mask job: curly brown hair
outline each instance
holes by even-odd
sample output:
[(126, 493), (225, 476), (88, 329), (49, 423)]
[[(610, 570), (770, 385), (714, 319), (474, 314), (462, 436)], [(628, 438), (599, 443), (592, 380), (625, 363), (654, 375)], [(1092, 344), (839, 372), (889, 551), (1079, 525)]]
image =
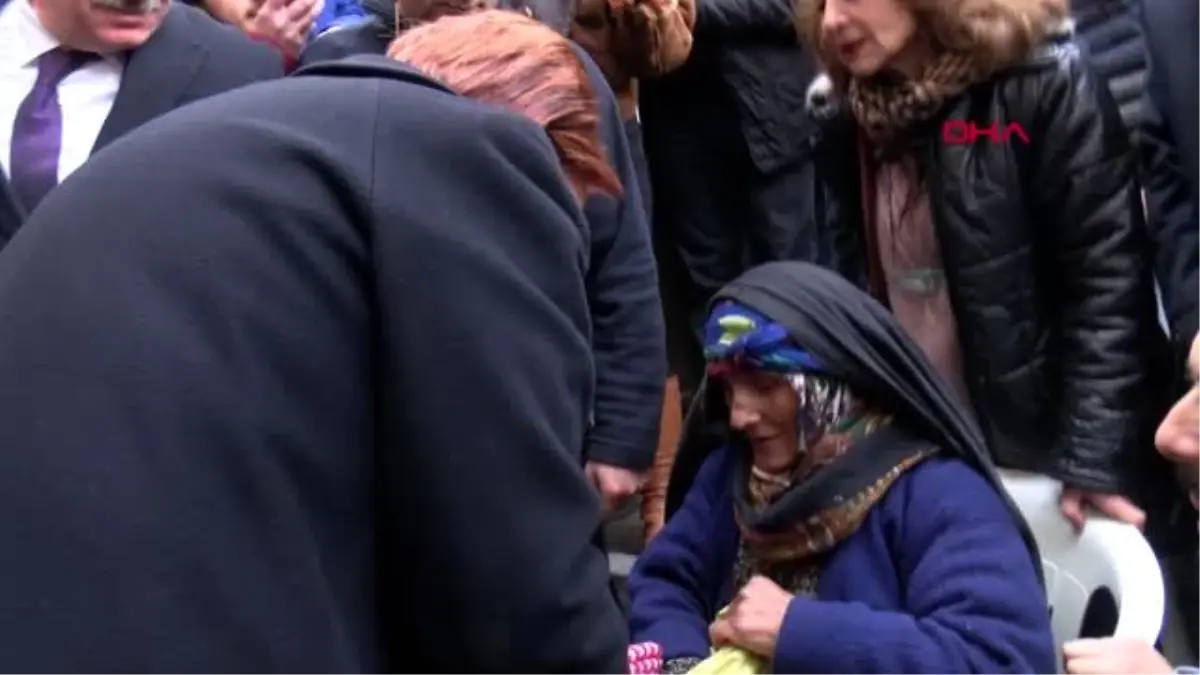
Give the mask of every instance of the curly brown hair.
[[(1057, 31), (1069, 20), (1069, 9), (1066, 0), (901, 0), (909, 6), (915, 15), (919, 29), (929, 35), (936, 49), (970, 56), (977, 73), (986, 76), (1019, 62)], [(821, 28), (824, 0), (794, 0), (796, 30), (801, 39), (813, 49), (827, 71), (837, 92), (845, 92), (850, 75), (822, 45)]]
[(617, 196), (622, 193), (621, 185), (610, 165), (601, 142), (597, 96), (582, 63), (566, 38), (534, 19), (510, 11), (490, 10), (458, 16), (447, 16), (411, 29), (397, 37), (388, 48), (388, 57), (408, 63), (465, 96), (504, 107), (527, 116), (546, 130), (573, 190), (581, 203), (592, 193), (599, 192)]

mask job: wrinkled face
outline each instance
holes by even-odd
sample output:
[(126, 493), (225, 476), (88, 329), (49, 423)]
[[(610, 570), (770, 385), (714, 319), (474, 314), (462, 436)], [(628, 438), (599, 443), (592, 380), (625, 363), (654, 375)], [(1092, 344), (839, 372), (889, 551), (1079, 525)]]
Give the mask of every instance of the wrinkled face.
[(1177, 466), (1181, 478), (1194, 506), (1198, 506), (1197, 486), (1200, 463), (1200, 390), (1196, 384), (1200, 379), (1200, 336), (1192, 344), (1188, 361), (1188, 372), (1192, 385), (1188, 392), (1170, 410), (1158, 429), (1155, 440), (1159, 451)]
[(30, 0), (45, 29), (65, 45), (74, 49), (104, 54), (110, 54), (136, 48), (145, 43), (159, 26), (170, 4), (170, 0)]
[(917, 20), (903, 0), (823, 0), (821, 31), (822, 49), (858, 79), (870, 77), (885, 68), (899, 66), (912, 44), (917, 33)]
[(789, 469), (798, 458), (797, 415), (797, 396), (791, 384), (781, 375), (759, 371), (738, 371), (723, 376), (730, 413), (730, 427), (746, 436), (753, 453), (755, 467), (771, 473), (780, 473)]

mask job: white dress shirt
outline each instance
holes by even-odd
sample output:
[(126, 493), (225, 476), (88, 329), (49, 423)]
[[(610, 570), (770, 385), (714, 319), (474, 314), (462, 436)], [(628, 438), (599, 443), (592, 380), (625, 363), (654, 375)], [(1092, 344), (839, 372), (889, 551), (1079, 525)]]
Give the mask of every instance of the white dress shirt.
[[(0, 167), (6, 175), (11, 175), (11, 146), (13, 126), (18, 108), (36, 83), (38, 57), (59, 46), (59, 42), (45, 30), (28, 0), (9, 0), (0, 6)], [(120, 86), (123, 64), (118, 58), (105, 57), (93, 60), (65, 78), (57, 89), (63, 117), (63, 125), (58, 178), (60, 182), (88, 158), (104, 123), (108, 116)]]

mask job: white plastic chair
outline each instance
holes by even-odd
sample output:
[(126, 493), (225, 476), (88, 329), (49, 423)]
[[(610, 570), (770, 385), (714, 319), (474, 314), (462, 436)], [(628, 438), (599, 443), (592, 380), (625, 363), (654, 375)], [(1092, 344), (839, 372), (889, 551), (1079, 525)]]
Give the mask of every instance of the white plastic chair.
[(1061, 484), (1047, 477), (1001, 470), (1003, 483), (1030, 525), (1040, 550), (1055, 639), (1059, 645), (1079, 637), (1089, 600), (1097, 589), (1108, 588), (1118, 607), (1118, 621), (1113, 635), (1140, 639), (1154, 645), (1161, 630), (1164, 612), (1164, 587), (1159, 565), (1147, 541), (1135, 527), (1100, 516), (1090, 516), (1082, 532), (1077, 535), (1068, 521), (1062, 516), (1058, 506)]

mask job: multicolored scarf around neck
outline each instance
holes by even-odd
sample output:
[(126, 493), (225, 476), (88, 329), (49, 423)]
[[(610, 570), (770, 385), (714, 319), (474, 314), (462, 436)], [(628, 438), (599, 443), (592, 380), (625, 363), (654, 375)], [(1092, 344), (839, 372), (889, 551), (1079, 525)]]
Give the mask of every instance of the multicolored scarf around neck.
[(738, 473), (734, 479), (735, 512), (750, 573), (765, 574), (787, 587), (776, 568), (808, 564), (856, 531), (874, 505), (902, 473), (933, 453), (924, 446), (890, 444), (885, 432), (891, 417), (862, 400), (840, 379), (825, 371), (814, 357), (796, 344), (784, 327), (756, 311), (731, 301), (715, 307), (706, 328), (705, 354), (710, 376), (717, 378), (737, 370), (766, 370), (779, 374), (793, 387), (797, 398), (797, 461), (786, 474), (769, 474), (754, 467), (750, 449), (739, 454)]

